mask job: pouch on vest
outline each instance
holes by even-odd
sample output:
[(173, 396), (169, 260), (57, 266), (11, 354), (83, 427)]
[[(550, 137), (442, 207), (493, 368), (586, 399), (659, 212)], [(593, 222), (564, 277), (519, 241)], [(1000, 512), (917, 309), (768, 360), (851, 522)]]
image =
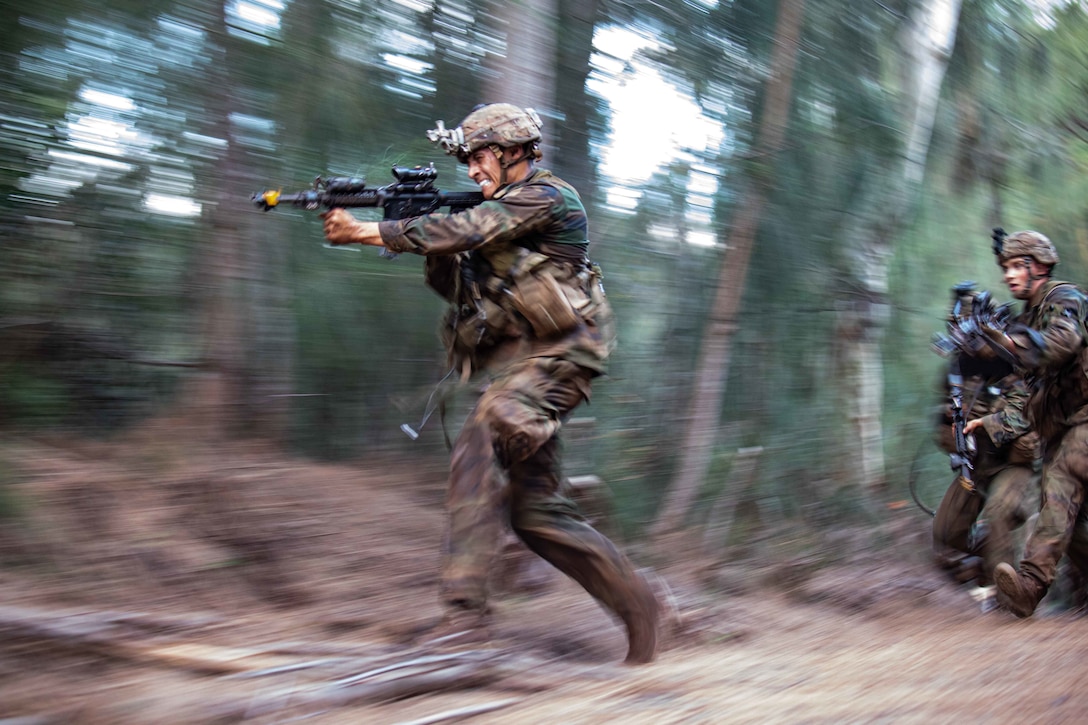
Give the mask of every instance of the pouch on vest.
[(511, 315), (489, 299), (485, 297), (478, 300), (475, 312), (465, 316), (452, 318), (452, 338), (459, 349), (469, 354), (473, 353), (479, 348), (487, 348), (504, 339), (517, 336), (517, 328), (512, 324)]
[(515, 308), (529, 323), (538, 338), (547, 338), (562, 335), (578, 327), (583, 319), (565, 291), (565, 286), (558, 281), (547, 256), (537, 253), (530, 253), (516, 263), (511, 271), (512, 282), (511, 299)]

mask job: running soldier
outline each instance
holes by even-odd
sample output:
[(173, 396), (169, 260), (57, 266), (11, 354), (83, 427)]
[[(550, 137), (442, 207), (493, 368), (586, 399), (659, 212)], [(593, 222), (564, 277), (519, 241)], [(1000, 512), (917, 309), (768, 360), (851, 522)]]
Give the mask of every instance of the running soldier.
[[(967, 376), (964, 382), (965, 405), (968, 419), (986, 418), (980, 431), (975, 434), (976, 450), (973, 462), (973, 491), (966, 490), (958, 477), (949, 487), (935, 513), (932, 532), (934, 556), (938, 565), (958, 583), (974, 582), (981, 587), (992, 585), (994, 568), (1001, 562), (1014, 562), (1014, 533), (1039, 509), (1040, 497), (1039, 477), (1034, 467), (1040, 454), (1038, 436), (1027, 428), (1015, 405), (1007, 412), (1009, 399), (1023, 401), (1027, 388), (1019, 375), (1011, 374), (996, 380), (980, 375)], [(938, 424), (938, 445), (949, 454), (955, 453), (950, 406), (945, 406)]]
[(323, 214), (325, 234), (330, 243), (382, 246), (393, 252), (424, 255), (426, 283), (450, 303), (442, 329), (450, 365), (466, 379), (478, 371), (490, 379), (453, 446), (447, 496), (448, 527), (447, 554), (442, 571), (442, 597), (447, 613), (435, 639), (452, 645), (487, 640), (489, 618), (487, 580), (507, 523), (528, 548), (575, 580), (626, 624), (628, 639), (627, 663), (647, 663), (655, 657), (660, 606), (649, 585), (611, 541), (589, 525), (562, 490), (558, 432), (576, 406), (590, 398), (592, 380), (603, 373), (614, 341), (610, 306), (604, 294), (599, 268), (588, 260), (588, 219), (576, 189), (535, 163), (540, 160), (541, 124), (536, 112), (504, 103), (478, 106), (453, 130), (440, 123), (427, 136), (467, 166), (468, 176), (480, 187), (484, 200), (479, 206), (454, 214), (431, 214), (403, 220), (360, 222), (341, 208)]
[[(1088, 297), (1075, 284), (1052, 280), (1052, 270), (1059, 260), (1055, 247), (1045, 235), (1032, 231), (1020, 231), (1005, 237), (995, 235), (995, 251), (1011, 295), (1025, 302), (1024, 310), (1005, 329), (987, 326), (981, 330), (997, 354), (1008, 357), (1024, 375), (1031, 391), (1024, 410), (1033, 430), (1041, 436), (1043, 454), (1042, 501), (1036, 526), (1026, 541), (1019, 570), (1008, 563), (997, 564), (994, 575), (999, 604), (1021, 618), (1030, 616), (1055, 580), (1060, 559), (1066, 552), (1082, 572), (1088, 545), (1083, 507), (1088, 479), (1088, 347)], [(969, 433), (982, 426), (993, 435), (995, 418), (982, 417), (967, 424)]]

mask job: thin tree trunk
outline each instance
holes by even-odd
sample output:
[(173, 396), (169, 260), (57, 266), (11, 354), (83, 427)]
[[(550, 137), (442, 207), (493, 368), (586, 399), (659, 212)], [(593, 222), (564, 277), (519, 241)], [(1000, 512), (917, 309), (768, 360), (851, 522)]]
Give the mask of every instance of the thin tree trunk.
[(534, 109), (543, 117), (545, 136), (541, 147), (547, 159), (554, 153), (553, 137), (549, 135), (549, 126), (555, 128), (555, 105), (557, 54), (557, 16), (558, 0), (517, 0), (493, 3), (493, 11), (497, 29), (506, 35), (506, 56), (494, 60), (492, 66), (497, 71), (493, 79), (486, 84), (484, 102), (503, 102)]
[(763, 162), (764, 174), (749, 181), (746, 192), (742, 195), (727, 245), (712, 310), (699, 357), (690, 415), (686, 422), (678, 470), (652, 532), (656, 537), (679, 528), (692, 502), (704, 483), (712, 456), (723, 403), (723, 394), (728, 375), (732, 338), (736, 329), (751, 254), (764, 206), (773, 183), (774, 158), (782, 143), (789, 116), (793, 77), (804, 10), (804, 0), (781, 0), (771, 61), (771, 75), (767, 82), (765, 103), (756, 149)]
[(480, 96), (480, 74), (466, 72), (465, 50), (460, 46), (464, 38), (446, 28), (453, 25), (460, 32), (468, 32), (470, 39), (477, 28), (465, 28), (461, 13), (463, 3), (449, 0), (435, 0), (427, 20), (427, 28), (434, 44), (434, 73), (435, 85), (434, 108), (440, 117), (452, 122), (468, 114), (475, 105), (488, 100)]
[(599, 0), (561, 0), (558, 46), (558, 63), (556, 101), (557, 109), (563, 120), (562, 124), (549, 124), (549, 134), (555, 138), (556, 157), (546, 158), (544, 164), (578, 189), (586, 205), (591, 207), (596, 190), (596, 168), (591, 151), (590, 138), (590, 118), (592, 111), (592, 102), (585, 89), (590, 72), (594, 33), (599, 13)]
[(244, 362), (245, 357), (243, 296), (240, 289), (248, 237), (241, 222), (244, 216), (239, 210), (248, 208), (248, 200), (240, 191), (248, 188), (244, 174), (244, 150), (233, 138), (230, 119), (235, 97), (231, 83), (231, 45), (223, 2), (214, 2), (212, 15), (217, 25), (209, 28), (217, 59), (211, 66), (213, 77), (209, 84), (210, 92), (207, 109), (211, 137), (225, 139), (226, 144), (206, 178), (203, 194), (205, 241), (196, 263), (198, 270), (195, 283), (204, 369), (188, 381), (179, 397), (181, 417), (195, 436), (203, 440), (218, 441), (238, 433), (244, 416), (243, 405), (246, 401)]
[(883, 447), (883, 335), (888, 319), (888, 273), (895, 240), (902, 226), (908, 223), (918, 202), (940, 93), (955, 37), (962, 0), (931, 0), (915, 6), (899, 40), (903, 62), (899, 69), (900, 111), (904, 133), (904, 150), (897, 168), (878, 168), (866, 201), (867, 207), (855, 217), (860, 220), (847, 237), (856, 252), (849, 256), (857, 262), (853, 273), (861, 293), (842, 307), (836, 337), (841, 347), (836, 357), (843, 367), (835, 377), (843, 382), (843, 395), (847, 403), (855, 444), (843, 458), (859, 463), (844, 470), (850, 484), (878, 491), (886, 481)]

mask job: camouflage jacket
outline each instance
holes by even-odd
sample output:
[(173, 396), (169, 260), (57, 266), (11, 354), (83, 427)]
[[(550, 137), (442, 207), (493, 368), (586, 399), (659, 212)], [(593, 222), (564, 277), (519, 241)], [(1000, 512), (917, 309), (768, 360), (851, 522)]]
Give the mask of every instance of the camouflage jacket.
[(1029, 387), (1029, 398), (1025, 401), (1011, 401), (1004, 414), (1005, 418), (1018, 424), (1030, 421), (1032, 427), (1046, 440), (1073, 426), (1088, 422), (1088, 301), (1084, 292), (1074, 284), (1052, 281), (1041, 287), (1009, 326), (1008, 334), (1015, 344), (1015, 357)]
[[(1029, 390), (1023, 378), (1015, 373), (977, 393), (977, 401), (968, 418), (983, 417), (983, 425), (988, 435), (995, 445), (1001, 447), (1026, 435), (1030, 430), (1030, 425), (1024, 412), (1029, 396)], [(986, 384), (980, 381), (971, 381), (971, 384), (981, 386)]]
[(394, 252), (424, 255), (426, 283), (450, 302), (441, 333), (451, 361), (465, 375), (478, 369), (494, 372), (514, 362), (531, 357), (560, 357), (602, 374), (614, 342), (611, 311), (603, 291), (599, 269), (588, 260), (588, 224), (585, 210), (575, 189), (548, 171), (539, 169), (524, 180), (501, 188), (494, 198), (457, 214), (430, 214), (410, 219), (379, 222), (384, 245)]

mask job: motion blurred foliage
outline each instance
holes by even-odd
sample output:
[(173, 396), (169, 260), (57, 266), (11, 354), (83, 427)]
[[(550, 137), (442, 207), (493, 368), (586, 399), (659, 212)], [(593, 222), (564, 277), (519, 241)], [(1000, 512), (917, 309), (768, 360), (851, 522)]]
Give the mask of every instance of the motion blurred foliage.
[[(442, 188), (471, 189), (463, 169), (431, 148), (422, 134), (440, 118), (452, 126), (493, 89), (533, 19), (509, 37), (490, 3), (474, 0), (364, 4), (335, 0), (270, 1), (3, 2), (5, 30), (0, 37), (0, 427), (11, 434), (45, 426), (93, 436), (110, 435), (159, 417), (192, 416), (227, 437), (264, 436), (303, 455), (346, 460), (385, 451), (412, 457), (444, 455), (439, 412), (414, 443), (400, 432), (402, 422), (417, 427), (446, 368), (436, 333), (442, 303), (420, 283), (420, 260), (325, 249), (317, 214), (284, 208), (262, 215), (248, 199), (264, 187), (300, 191), (319, 174), (364, 176), (374, 185), (386, 184), (391, 166), (436, 163)], [(891, 42), (916, 3), (839, 0), (807, 4), (785, 146), (770, 158), (752, 154), (769, 71), (777, 4), (750, 0), (675, 3), (559, 1), (557, 63), (537, 70), (558, 89), (544, 110), (547, 133), (560, 141), (545, 164), (581, 181), (590, 208), (593, 248), (619, 319), (621, 346), (591, 405), (593, 450), (583, 462), (613, 487), (622, 522), (632, 534), (654, 517), (678, 459), (709, 308), (745, 180), (761, 179), (770, 190), (749, 269), (708, 483), (699, 494), (701, 517), (724, 490), (773, 519), (805, 519), (818, 528), (849, 516), (872, 515), (872, 502), (843, 483), (857, 466), (839, 359), (844, 313), (866, 298), (856, 275), (849, 231), (866, 211), (867, 193), (902, 151)], [(952, 284), (968, 277), (1004, 297), (988, 246), (989, 227), (1036, 227), (1051, 235), (1063, 253), (1062, 277), (1086, 282), (1085, 97), (1088, 22), (1079, 3), (1058, 8), (1046, 24), (1017, 0), (965, 0), (936, 118), (921, 197), (893, 236), (882, 330), (884, 499), (904, 498), (906, 474), (928, 435), (941, 362), (927, 347), (943, 320)], [(619, 122), (601, 91), (650, 69), (664, 77), (722, 130), (721, 141), (706, 147), (684, 137), (647, 180), (618, 178), (602, 160)], [(578, 40), (617, 27), (651, 40), (631, 58), (615, 58)], [(737, 449), (763, 449), (755, 475), (733, 481)], [(679, 113), (667, 100), (646, 99), (645, 116)], [(617, 189), (639, 197), (634, 210), (612, 203)], [(642, 153), (653, 153), (660, 139), (647, 137)]]

